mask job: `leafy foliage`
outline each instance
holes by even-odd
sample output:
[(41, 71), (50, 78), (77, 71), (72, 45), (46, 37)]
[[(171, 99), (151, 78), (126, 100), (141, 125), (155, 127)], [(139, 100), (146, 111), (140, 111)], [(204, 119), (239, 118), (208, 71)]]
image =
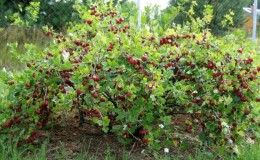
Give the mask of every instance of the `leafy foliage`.
[[(241, 142), (247, 138), (246, 133), (250, 132), (250, 138), (257, 138), (259, 129), (259, 117), (255, 116), (260, 113), (256, 108), (259, 104), (259, 77), (260, 67), (256, 67), (253, 62), (255, 52), (252, 45), (245, 41), (245, 37), (231, 35), (221, 38), (214, 37), (208, 30), (200, 31), (200, 22), (208, 23), (208, 18), (191, 21), (191, 26), (182, 27), (178, 26), (166, 31), (154, 28), (150, 30), (137, 28), (135, 17), (130, 17), (128, 22), (118, 8), (111, 3), (106, 4), (102, 3), (92, 6), (89, 11), (86, 6), (75, 5), (75, 8), (78, 12), (81, 19), (80, 23), (73, 23), (68, 31), (69, 35), (67, 36), (48, 31), (48, 35), (53, 37), (53, 42), (49, 48), (32, 56), (31, 54), (35, 49), (30, 45), (30, 51), (23, 59), (28, 61), (26, 70), (21, 74), (4, 81), (10, 86), (8, 96), (2, 98), (2, 105), (5, 112), (0, 115), (4, 118), (1, 122), (1, 132), (9, 133), (10, 137), (22, 132), (20, 144), (26, 143), (34, 144), (40, 136), (36, 129), (43, 128), (51, 121), (55, 121), (59, 110), (70, 110), (74, 112), (79, 120), (79, 126), (83, 125), (86, 118), (94, 124), (100, 126), (104, 132), (112, 132), (116, 134), (121, 142), (128, 143), (136, 139), (151, 148), (159, 150), (163, 147), (170, 147), (176, 138), (199, 134), (199, 139), (210, 144), (218, 144), (221, 148)], [(184, 126), (174, 125), (178, 114), (191, 115), (186, 117)], [(182, 148), (186, 147), (187, 143), (183, 141)], [(209, 14), (212, 9), (208, 8)]]
[[(31, 0), (4, 0), (0, 2), (0, 10), (1, 8), (0, 15), (1, 21), (0, 26), (7, 26), (11, 24), (28, 27), (43, 26), (47, 25), (52, 27), (57, 30), (61, 30), (65, 28), (69, 22), (76, 21), (78, 18), (77, 12), (72, 8), (76, 1), (58, 0), (60, 1), (39, 0), (35, 1)], [(128, 4), (132, 3), (125, 0), (120, 1), (116, 0), (113, 0), (114, 4)], [(82, 3), (86, 5), (96, 1), (97, 0), (83, 0)], [(129, 7), (128, 10), (132, 10)]]
[[(77, 17), (75, 14), (73, 17), (73, 5), (76, 3), (72, 1), (66, 1), (62, 0), (57, 2), (55, 1), (49, 1), (43, 0), (33, 1), (29, 0), (23, 1), (12, 0), (10, 1), (4, 0), (0, 2), (1, 14), (0, 13), (1, 22), (0, 26), (7, 26), (11, 24), (20, 25), (27, 27), (31, 27), (48, 25), (52, 26), (56, 29), (60, 29), (64, 26), (73, 19), (76, 19)], [(64, 16), (59, 16), (62, 15)]]
[[(204, 11), (204, 7), (207, 5), (211, 5), (213, 8), (213, 15), (212, 20), (207, 26), (212, 32), (213, 33), (217, 35), (222, 35), (231, 27), (236, 27), (240, 26), (244, 23), (245, 19), (243, 18), (245, 15), (243, 9), (243, 7), (248, 6), (248, 4), (252, 1), (248, 0), (241, 1), (231, 0), (225, 0), (221, 1), (215, 0), (214, 1), (210, 0), (197, 0), (193, 1), (183, 0), (171, 0), (170, 2), (170, 6), (177, 6), (178, 4), (185, 3), (183, 10), (174, 20), (175, 23), (181, 24), (185, 23), (190, 20), (187, 14), (194, 2), (197, 4), (194, 10), (195, 17), (203, 17)], [(228, 17), (232, 16), (233, 20), (233, 23), (226, 23), (227, 19), (231, 19)]]
[[(38, 18), (40, 7), (40, 3), (38, 2), (31, 2), (30, 5), (25, 8), (26, 14), (25, 13), (24, 18), (19, 15), (21, 14), (17, 13), (14, 13), (11, 17), (10, 15), (10, 20), (14, 22), (11, 24), (15, 25), (25, 27), (33, 26), (37, 22), (39, 17)], [(22, 8), (19, 9), (22, 10)]]

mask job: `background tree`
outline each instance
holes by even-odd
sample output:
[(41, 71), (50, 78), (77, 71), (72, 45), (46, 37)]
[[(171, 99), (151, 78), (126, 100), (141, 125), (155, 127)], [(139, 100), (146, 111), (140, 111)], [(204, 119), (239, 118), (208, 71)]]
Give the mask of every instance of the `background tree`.
[[(248, 6), (252, 3), (252, 0), (245, 0), (241, 1), (235, 0), (195, 0), (197, 4), (198, 5), (194, 8), (195, 16), (196, 17), (202, 17), (203, 15), (204, 6), (207, 5), (212, 5), (213, 9), (213, 17), (211, 23), (208, 24), (208, 26), (214, 34), (219, 35), (223, 34), (230, 28), (227, 26), (223, 25), (222, 21), (223, 21), (225, 16), (232, 12), (234, 13), (233, 18), (233, 27), (238, 27), (244, 24), (245, 19), (245, 15), (243, 9), (243, 7)], [(192, 1), (184, 0), (171, 0), (170, 3), (170, 7), (172, 6), (176, 6), (180, 3), (186, 2), (185, 3), (183, 7), (183, 11), (178, 14), (174, 19), (174, 23), (182, 24), (190, 20), (188, 18), (186, 13), (190, 8), (192, 4)]]
[(48, 0), (39, 0), (41, 3), (40, 16), (38, 25), (42, 26), (48, 24), (46, 25), (52, 26), (56, 29), (61, 29), (65, 27), (68, 22), (73, 21), (73, 19), (76, 19), (77, 15), (76, 16), (75, 11), (73, 8), (74, 3), (75, 5), (75, 1), (71, 1), (61, 0), (59, 2), (55, 1), (51, 2)]
[(40, 9), (38, 15), (38, 19), (37, 23), (34, 24), (34, 26), (39, 26), (48, 25), (52, 26), (56, 29), (60, 29), (67, 25), (66, 24), (66, 23), (75, 19), (75, 14), (73, 14), (74, 11), (73, 6), (75, 3), (75, 1), (69, 1), (63, 0), (57, 1), (51, 0), (1, 0), (0, 3), (0, 26), (3, 27), (7, 26), (14, 22), (14, 19), (12, 18), (14, 14), (23, 20), (27, 20), (31, 18), (27, 16), (27, 12), (26, 7), (30, 6), (31, 1), (32, 2), (40, 2)]
[[(78, 19), (78, 18), (77, 14), (73, 8), (73, 4), (74, 5), (76, 1), (74, 0), (69, 0), (71, 1), (65, 0), (56, 1), (54, 0), (1, 0), (0, 3), (0, 27), (8, 26), (9, 25), (14, 22), (14, 18), (9, 18), (14, 16), (14, 14), (19, 15), (20, 20), (26, 20), (31, 17), (26, 17), (26, 7), (30, 6), (31, 1), (32, 2), (40, 2), (40, 8), (38, 16), (39, 16), (38, 21), (33, 25), (40, 27), (44, 25), (48, 25), (53, 27), (54, 29), (59, 30), (60, 30), (65, 27), (68, 22), (74, 21)], [(120, 3), (125, 5), (124, 10), (128, 7), (133, 6), (133, 3), (129, 2), (126, 1), (128, 0), (113, 0), (114, 4)], [(98, 1), (96, 0), (82, 0), (82, 4), (86, 5), (90, 3)]]

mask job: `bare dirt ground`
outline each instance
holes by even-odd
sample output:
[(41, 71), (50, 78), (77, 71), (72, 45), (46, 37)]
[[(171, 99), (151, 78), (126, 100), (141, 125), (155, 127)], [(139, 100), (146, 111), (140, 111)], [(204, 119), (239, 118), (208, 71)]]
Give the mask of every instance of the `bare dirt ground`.
[[(84, 123), (84, 127), (78, 127), (78, 121), (72, 118), (66, 118), (61, 120), (49, 130), (50, 136), (50, 140), (47, 149), (47, 155), (49, 160), (55, 159), (77, 159), (81, 153), (87, 153), (90, 158), (101, 160), (108, 158), (107, 154), (111, 154), (111, 159), (121, 160), (126, 156), (128, 160), (143, 160), (154, 159), (150, 152), (149, 154), (145, 146), (139, 142), (135, 141), (128, 145), (124, 145), (119, 142), (114, 134), (109, 134), (103, 133), (99, 127), (91, 125), (89, 122)], [(182, 155), (180, 155), (179, 145), (169, 149), (171, 150), (171, 155), (178, 155), (181, 159), (185, 159), (185, 155), (188, 155), (194, 152), (196, 148), (191, 140), (187, 140), (192, 144), (186, 149), (181, 151)], [(179, 115), (173, 119), (173, 125), (183, 125), (188, 117), (183, 117), (183, 115)], [(184, 139), (188, 139), (190, 138), (184, 137), (179, 137)], [(176, 144), (179, 140), (181, 139), (176, 139)], [(163, 150), (161, 155), (164, 155)]]
[(48, 159), (59, 159), (59, 156), (63, 155), (57, 155), (57, 151), (64, 152), (59, 154), (67, 154), (62, 156), (64, 156), (68, 159), (73, 159), (79, 156), (81, 152), (88, 153), (89, 157), (95, 157), (98, 159), (105, 159), (107, 156), (109, 150), (109, 154), (116, 159), (123, 159), (124, 151), (128, 159), (138, 160), (145, 159), (150, 159), (141, 152), (146, 148), (142, 144), (135, 142), (132, 144), (124, 146), (124, 145), (117, 141), (115, 134), (106, 134), (102, 132), (99, 128), (92, 125), (88, 123), (84, 123), (84, 127), (78, 127), (77, 121), (70, 119), (64, 119), (64, 121), (59, 124), (55, 125), (50, 131), (50, 141), (48, 145), (47, 151)]

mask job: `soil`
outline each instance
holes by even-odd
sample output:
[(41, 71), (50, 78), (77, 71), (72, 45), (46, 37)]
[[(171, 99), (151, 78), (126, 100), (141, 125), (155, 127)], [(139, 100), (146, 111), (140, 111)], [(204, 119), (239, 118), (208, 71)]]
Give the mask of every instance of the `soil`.
[[(135, 142), (132, 144), (125, 146), (119, 142), (114, 134), (107, 134), (97, 127), (92, 125), (88, 122), (84, 123), (83, 127), (78, 127), (78, 122), (72, 118), (68, 118), (61, 121), (50, 130), (50, 141), (48, 145), (47, 155), (49, 159), (57, 159), (61, 158), (66, 157), (66, 159), (74, 159), (78, 157), (81, 152), (88, 153), (88, 157), (97, 157), (94, 159), (105, 159), (107, 156), (107, 152), (109, 149), (110, 154), (113, 158), (118, 160), (123, 159), (123, 151), (127, 155), (127, 159), (131, 160), (135, 160), (150, 159), (146, 155), (141, 152), (146, 148), (141, 143)], [(64, 153), (58, 153), (63, 151)], [(65, 154), (67, 155), (61, 155)]]
[[(89, 122), (84, 123), (83, 127), (78, 127), (78, 121), (73, 118), (69, 117), (61, 120), (49, 130), (50, 136), (50, 140), (48, 144), (47, 151), (47, 156), (49, 160), (58, 159), (81, 159), (77, 157), (79, 157), (80, 153), (87, 153), (88, 157), (92, 157), (94, 159), (107, 159), (107, 152), (109, 149), (109, 154), (113, 157), (112, 159), (120, 160), (125, 158), (122, 156), (126, 155), (128, 160), (143, 160), (154, 159), (150, 152), (149, 154), (146, 148), (144, 145), (137, 141), (125, 146), (119, 142), (114, 134), (107, 134), (103, 132), (99, 127), (91, 125)], [(182, 151), (181, 150), (182, 155), (179, 155), (179, 146), (177, 146), (170, 148), (171, 154), (178, 155), (181, 159), (185, 159), (185, 155), (189, 155), (195, 151), (195, 145), (189, 137), (193, 137), (190, 135), (186, 137), (180, 137), (176, 139), (175, 143), (179, 144), (182, 140), (186, 139), (188, 143), (190, 143), (189, 147)], [(184, 125), (186, 119), (189, 119), (189, 116), (183, 115), (176, 115), (173, 121), (173, 125)], [(162, 150), (162, 155), (164, 155)]]

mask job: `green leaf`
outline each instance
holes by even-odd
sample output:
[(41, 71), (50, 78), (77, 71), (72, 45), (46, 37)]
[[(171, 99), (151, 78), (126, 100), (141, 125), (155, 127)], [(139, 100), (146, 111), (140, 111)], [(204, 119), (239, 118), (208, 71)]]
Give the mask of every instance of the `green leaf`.
[(225, 155), (226, 153), (226, 148), (222, 146), (221, 145), (218, 149), (220, 154)]
[(207, 136), (206, 138), (205, 133), (201, 132), (199, 135), (199, 139), (203, 141), (207, 140)]
[(73, 66), (69, 61), (66, 61), (64, 64), (60, 65), (61, 70), (68, 70), (74, 67)]
[(164, 125), (166, 125), (166, 126), (171, 124), (171, 116), (165, 116), (163, 119)]
[(109, 127), (107, 127), (103, 126), (102, 130), (106, 133), (109, 131)]
[(109, 126), (110, 122), (110, 119), (106, 116), (104, 117), (103, 118), (103, 126)]
[(155, 95), (151, 95), (150, 97), (152, 101), (156, 101)]
[(188, 149), (189, 145), (190, 144), (186, 141), (183, 141), (180, 146), (181, 151), (182, 150), (184, 150)]
[(149, 123), (153, 122), (154, 119), (153, 114), (154, 113), (147, 113), (146, 116), (146, 121)]

